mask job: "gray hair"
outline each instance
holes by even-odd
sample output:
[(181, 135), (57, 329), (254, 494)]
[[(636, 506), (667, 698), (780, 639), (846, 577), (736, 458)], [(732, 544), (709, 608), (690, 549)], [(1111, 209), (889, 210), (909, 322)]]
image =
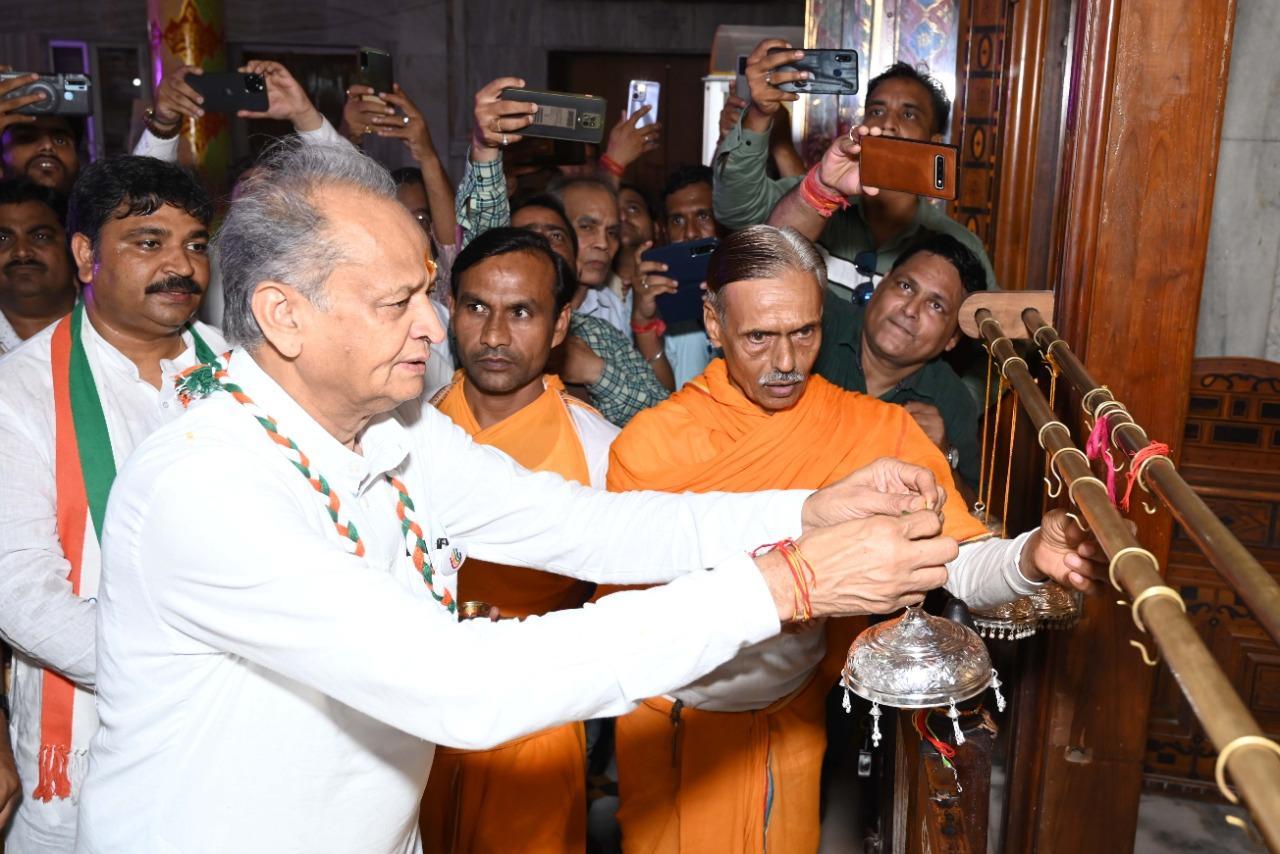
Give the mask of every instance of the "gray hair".
[(721, 242), (709, 261), (707, 276), (707, 300), (723, 321), (725, 309), (722, 291), (727, 285), (740, 281), (759, 279), (777, 278), (788, 272), (795, 271), (813, 274), (824, 294), (827, 287), (827, 268), (821, 255), (810, 241), (791, 227), (779, 228), (763, 224), (748, 227), (732, 233)]
[(282, 142), (270, 149), (240, 186), (213, 244), (225, 294), (224, 333), (230, 342), (252, 351), (264, 342), (263, 332), (252, 311), (252, 299), (259, 282), (277, 281), (289, 284), (319, 308), (325, 309), (324, 286), (335, 266), (345, 258), (345, 249), (328, 234), (328, 223), (317, 202), (316, 193), (325, 186), (344, 186), (394, 200), (396, 185), (385, 168), (346, 143), (332, 145), (310, 144), (296, 138)]

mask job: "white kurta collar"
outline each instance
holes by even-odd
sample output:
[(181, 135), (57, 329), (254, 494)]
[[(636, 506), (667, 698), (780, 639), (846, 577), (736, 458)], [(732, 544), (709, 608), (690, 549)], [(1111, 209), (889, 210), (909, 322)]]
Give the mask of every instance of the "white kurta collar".
[(227, 373), (260, 408), (277, 421), (281, 434), (294, 441), (311, 462), (311, 468), (346, 493), (359, 494), (373, 482), (401, 467), (408, 456), (409, 439), (406, 431), (391, 412), (376, 416), (365, 429), (360, 438), (360, 453), (349, 449), (328, 432), (245, 351), (237, 349), (232, 352)]

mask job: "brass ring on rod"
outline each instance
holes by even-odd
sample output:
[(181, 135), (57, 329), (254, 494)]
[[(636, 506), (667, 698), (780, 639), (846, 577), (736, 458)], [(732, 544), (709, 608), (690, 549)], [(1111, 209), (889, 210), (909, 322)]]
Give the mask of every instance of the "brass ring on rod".
[(1070, 438), (1070, 432), (1068, 427), (1061, 421), (1054, 420), (1045, 423), (1038, 432), (1038, 442), (1041, 448), (1047, 451), (1048, 449), (1044, 441), (1044, 434), (1047, 429), (1054, 426), (1062, 427), (1066, 431), (1068, 436), (1068, 441)]
[(1144, 491), (1151, 492), (1143, 477), (1145, 470), (1151, 462), (1158, 460), (1164, 460), (1172, 465), (1172, 461), (1167, 455), (1161, 454), (1152, 455), (1144, 459), (1141, 463), (1133, 472), (1133, 474)]
[(1131, 420), (1117, 422), (1112, 428), (1112, 442), (1118, 449), (1123, 450), (1115, 440), (1116, 433), (1122, 428), (1126, 427), (1137, 430), (1141, 437), (1137, 444), (1141, 447), (1145, 447), (1149, 442), (1149, 438), (1143, 429), (1135, 422)]
[(1251, 747), (1263, 748), (1271, 751), (1280, 757), (1280, 745), (1270, 739), (1257, 735), (1242, 735), (1234, 739), (1225, 746), (1219, 754), (1215, 764), (1215, 779), (1221, 793), (1233, 804), (1239, 804), (1239, 797), (1226, 786), (1225, 772), (1228, 759), (1236, 750)]
[(1067, 349), (1069, 352), (1069, 346), (1065, 340), (1058, 338), (1051, 342), (1048, 346), (1045, 352), (1050, 356), (1054, 356), (1054, 348), (1060, 346)]
[(1008, 378), (1007, 370), (1010, 364), (1016, 362), (1021, 363), (1024, 369), (1027, 369), (1027, 364), (1025, 360), (1020, 357), (1015, 355), (1007, 359), (1002, 363), (1001, 370), (1001, 374), (1007, 381)]
[(1130, 546), (1118, 550), (1110, 559), (1108, 566), (1108, 575), (1113, 586), (1117, 591), (1124, 592), (1122, 588), (1116, 580), (1115, 571), (1120, 559), (1130, 554), (1135, 554), (1144, 556), (1150, 560), (1153, 569), (1158, 574), (1160, 569), (1158, 559), (1148, 550), (1139, 546)]
[(1054, 341), (1047, 345), (1041, 343), (1039, 339), (1042, 333), (1052, 333), (1058, 341), (1058, 331), (1048, 324), (1044, 324), (1036, 330), (1033, 335), (1033, 340), (1037, 346), (1044, 348), (1045, 347), (1052, 348)]
[(1114, 400), (1114, 397), (1107, 386), (1098, 386), (1083, 395), (1081, 403), (1084, 411), (1086, 415), (1092, 415), (1091, 403), (1090, 402), (1094, 394), (1103, 393), (1107, 394), (1110, 399)]
[(1114, 399), (1108, 399), (1099, 404), (1093, 415), (1095, 420), (1102, 418), (1111, 408), (1128, 414), (1127, 408), (1120, 402)]
[(1080, 457), (1082, 463), (1088, 468), (1089, 462), (1085, 454), (1077, 448), (1073, 446), (1066, 446), (1054, 452), (1050, 459), (1050, 467), (1065, 481), (1062, 477), (1061, 472), (1057, 470), (1057, 459), (1060, 454), (1073, 452)]
[(1146, 633), (1147, 629), (1143, 623), (1140, 614), (1140, 606), (1149, 598), (1165, 596), (1174, 599), (1185, 614), (1187, 610), (1185, 602), (1174, 589), (1163, 585), (1153, 585), (1143, 590), (1134, 600), (1131, 606), (1133, 620), (1139, 631)]
[(1070, 483), (1068, 487), (1068, 495), (1070, 500), (1073, 505), (1079, 506), (1074, 496), (1074, 490), (1079, 483), (1092, 482), (1098, 485), (1105, 493), (1106, 488), (1102, 481), (1095, 477), (1091, 476), (1086, 476), (1077, 478)]
[[(991, 322), (996, 323), (998, 328), (1000, 326), (999, 321), (994, 317), (986, 317), (979, 324), (979, 330), (985, 337), (985, 332), (982, 331), (986, 324), (986, 323)], [(997, 333), (996, 341), (1003, 339), (1003, 331), (1001, 327)], [(994, 345), (994, 340), (991, 344)]]

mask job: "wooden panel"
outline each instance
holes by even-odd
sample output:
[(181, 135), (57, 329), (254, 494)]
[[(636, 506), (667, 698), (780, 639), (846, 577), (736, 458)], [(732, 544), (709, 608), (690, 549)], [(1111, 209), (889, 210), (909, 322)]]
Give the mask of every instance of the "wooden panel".
[[(1108, 383), (1150, 433), (1180, 451), (1224, 100), (1234, 3), (1191, 0), (1082, 0), (1074, 22), (1062, 178), (1054, 230), (1059, 327), (1100, 382)], [(1039, 779), (1021, 778), (1034, 807), (1011, 810), (1024, 818), (1006, 840), (1007, 849), (1043, 852), (1122, 851), (1132, 848), (1147, 737), (1147, 710), (1154, 674), (1128, 645), (1135, 632), (1129, 613), (1104, 595), (1088, 602), (1079, 628), (1053, 636), (1048, 664), (1053, 696), (1037, 759), (1029, 764)], [(1166, 512), (1149, 517), (1137, 511), (1138, 537), (1165, 564), (1172, 521)]]
[[(1280, 401), (1280, 364), (1248, 359), (1198, 359), (1189, 385), (1191, 392), (1183, 452), (1183, 470), (1193, 486), (1228, 527), (1271, 572), (1280, 577), (1280, 446), (1269, 446), (1267, 442), (1240, 442), (1225, 429), (1271, 437), (1267, 404)], [(1167, 578), (1185, 599), (1192, 621), (1263, 729), (1274, 736), (1280, 735), (1280, 651), (1179, 526), (1174, 526)], [(1166, 670), (1161, 669), (1154, 688), (1144, 769), (1147, 784), (1219, 799), (1212, 777), (1216, 752)]]

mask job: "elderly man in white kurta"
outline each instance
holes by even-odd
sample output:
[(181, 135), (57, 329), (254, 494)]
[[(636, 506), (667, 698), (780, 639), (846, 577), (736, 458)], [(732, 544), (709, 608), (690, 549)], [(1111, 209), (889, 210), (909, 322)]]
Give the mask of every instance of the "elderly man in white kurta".
[[(99, 609), (98, 686), (101, 727), (92, 744), (78, 852), (415, 852), (420, 846), (415, 818), (435, 743), (481, 749), (561, 722), (624, 713), (638, 701), (688, 683), (794, 619), (892, 609), (943, 583), (957, 544), (938, 534), (940, 492), (926, 471), (887, 459), (823, 491), (725, 495), (603, 494), (544, 473), (531, 474), (494, 449), (477, 446), (443, 415), (418, 405), (429, 342), (444, 334), (430, 305), (425, 236), (394, 198), (394, 188), (383, 169), (348, 148), (283, 148), (241, 189), (217, 240), (226, 296), (225, 329), (239, 349), (182, 379), (188, 413), (145, 440), (117, 478), (107, 515)], [(610, 583), (672, 582), (658, 589), (620, 593), (587, 608), (513, 622), (456, 621), (452, 574), (464, 549), (476, 557)], [(801, 573), (778, 550), (751, 559), (748, 549), (792, 537), (814, 571)]]
[(69, 852), (75, 841), (77, 808), (90, 739), (97, 728), (95, 708), (95, 613), (103, 516), (113, 476), (135, 446), (167, 419), (180, 412), (171, 377), (227, 346), (215, 329), (190, 321), (208, 281), (207, 242), (213, 203), (195, 179), (175, 165), (148, 158), (130, 157), (99, 161), (83, 171), (71, 197), (68, 230), (84, 297), (68, 316), (34, 336), (0, 362), (0, 633), (15, 650), (10, 728), (23, 796), (4, 844), (7, 854)]

